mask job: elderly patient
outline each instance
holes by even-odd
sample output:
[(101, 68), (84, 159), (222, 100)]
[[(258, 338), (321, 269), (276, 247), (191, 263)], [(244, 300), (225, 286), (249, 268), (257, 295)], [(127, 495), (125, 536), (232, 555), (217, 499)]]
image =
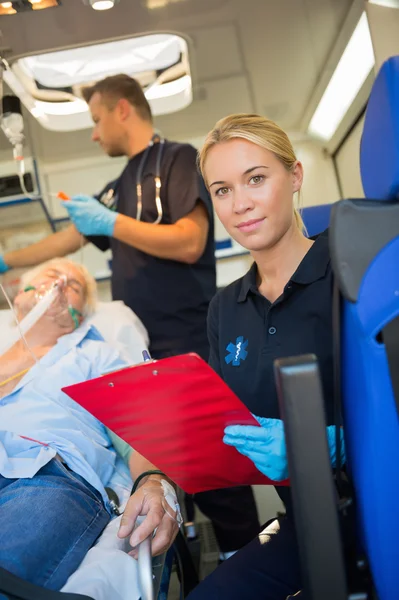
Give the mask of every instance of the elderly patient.
[[(46, 311), (26, 334), (27, 347), (22, 340), (17, 342), (0, 357), (0, 566), (29, 581), (53, 590), (60, 589), (75, 570), (110, 520), (110, 509), (105, 489), (115, 468), (116, 452), (111, 441), (120, 446), (102, 424), (62, 392), (63, 387), (99, 376), (123, 365), (118, 355), (83, 318), (94, 303), (95, 281), (83, 267), (65, 259), (56, 259), (32, 271), (27, 285), (16, 297), (14, 307), (19, 321), (28, 314), (47, 290), (56, 287), (55, 297)], [(142, 479), (137, 490), (126, 507), (118, 535), (123, 538), (130, 535), (133, 548), (158, 527), (152, 549), (154, 554), (162, 552), (171, 544), (178, 530), (173, 511), (165, 505), (162, 476), (153, 474)], [(132, 479), (155, 467), (137, 453), (132, 450), (128, 461)], [(134, 529), (135, 518), (140, 514), (148, 516), (139, 528)]]

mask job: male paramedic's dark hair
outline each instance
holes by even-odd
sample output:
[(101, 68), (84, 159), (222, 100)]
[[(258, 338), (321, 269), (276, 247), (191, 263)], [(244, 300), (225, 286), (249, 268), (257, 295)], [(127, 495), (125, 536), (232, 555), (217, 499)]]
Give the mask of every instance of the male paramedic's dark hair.
[(150, 106), (145, 96), (142, 88), (139, 82), (130, 76), (123, 74), (111, 76), (97, 82), (93, 85), (82, 89), (82, 95), (85, 101), (89, 103), (93, 95), (98, 92), (108, 104), (110, 108), (114, 108), (119, 99), (125, 98), (135, 108), (139, 116), (143, 119), (152, 122), (152, 115)]

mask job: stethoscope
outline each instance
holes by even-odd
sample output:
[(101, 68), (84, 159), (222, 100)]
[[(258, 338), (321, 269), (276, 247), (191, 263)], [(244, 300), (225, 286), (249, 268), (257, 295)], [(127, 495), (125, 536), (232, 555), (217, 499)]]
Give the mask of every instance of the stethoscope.
[[(163, 215), (163, 209), (160, 196), (161, 192), (161, 163), (165, 140), (158, 134), (154, 134), (149, 143), (141, 159), (137, 170), (136, 179), (137, 206), (136, 219), (140, 222), (142, 214), (142, 174), (150, 151), (154, 144), (158, 143), (158, 148), (156, 160), (154, 181), (155, 185), (155, 202), (157, 210), (157, 218), (152, 224), (158, 224), (161, 222)], [(118, 190), (110, 188), (100, 197), (100, 202), (108, 208), (112, 210), (116, 210), (118, 197), (116, 192)]]

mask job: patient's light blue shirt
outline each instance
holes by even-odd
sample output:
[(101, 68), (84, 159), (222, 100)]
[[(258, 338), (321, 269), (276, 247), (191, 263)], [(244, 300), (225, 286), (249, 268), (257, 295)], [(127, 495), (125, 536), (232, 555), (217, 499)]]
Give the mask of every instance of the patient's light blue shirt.
[(95, 418), (61, 391), (63, 387), (97, 377), (105, 372), (125, 366), (117, 352), (108, 345), (93, 326), (84, 323), (74, 332), (59, 338), (57, 343), (23, 378), (11, 393), (0, 400), (0, 474), (7, 478), (31, 478), (58, 453), (69, 467), (84, 478), (101, 493), (107, 507), (108, 499), (104, 488), (108, 483), (115, 467), (116, 454), (104, 426)]

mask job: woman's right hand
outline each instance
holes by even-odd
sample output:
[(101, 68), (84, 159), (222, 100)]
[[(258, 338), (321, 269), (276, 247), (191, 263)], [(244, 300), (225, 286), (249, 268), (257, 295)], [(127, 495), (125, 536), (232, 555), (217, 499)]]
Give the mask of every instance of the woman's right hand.
[[(281, 481), (288, 478), (288, 465), (284, 429), (283, 420), (258, 417), (253, 415), (262, 427), (237, 425), (226, 427), (223, 441), (228, 445), (234, 446), (239, 452), (252, 460), (257, 468), (272, 481)], [(336, 466), (336, 441), (335, 426), (328, 426), (326, 431), (332, 467)], [(345, 464), (345, 445), (342, 427), (340, 431), (341, 447), (341, 464)]]
[(285, 439), (283, 422), (278, 419), (264, 418), (254, 416), (262, 427), (236, 425), (226, 427), (223, 440), (225, 444), (233, 446), (242, 454), (246, 456), (252, 460), (257, 468), (272, 481), (281, 481), (287, 479), (288, 475), (288, 468)]

